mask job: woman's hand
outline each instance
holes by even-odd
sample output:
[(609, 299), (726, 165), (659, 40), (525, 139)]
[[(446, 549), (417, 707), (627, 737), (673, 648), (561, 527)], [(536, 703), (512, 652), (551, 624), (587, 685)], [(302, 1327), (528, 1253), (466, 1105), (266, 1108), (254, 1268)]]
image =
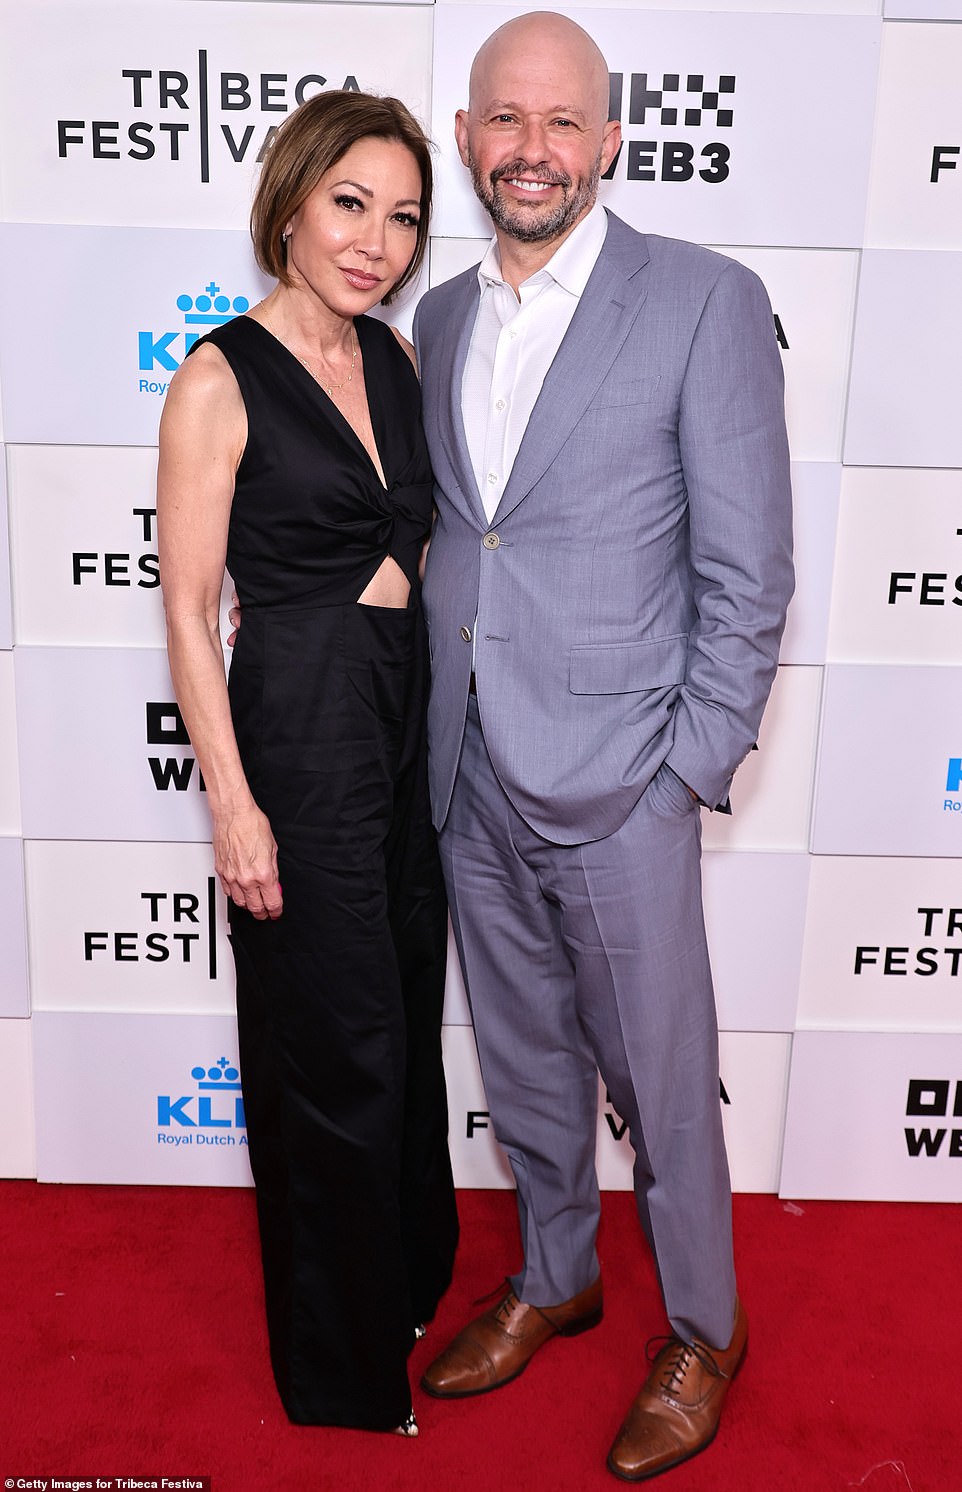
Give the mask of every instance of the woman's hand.
[(266, 816), (253, 804), (215, 822), (213, 837), (215, 868), (225, 892), (238, 907), (245, 907), (257, 920), (276, 919), (281, 915), (283, 903), (277, 868), (277, 847)]
[(233, 630), (228, 635), (226, 641), (227, 645), (231, 650), (235, 646), (242, 619), (242, 611), (236, 589), (231, 592), (231, 605), (228, 611), (228, 620)]

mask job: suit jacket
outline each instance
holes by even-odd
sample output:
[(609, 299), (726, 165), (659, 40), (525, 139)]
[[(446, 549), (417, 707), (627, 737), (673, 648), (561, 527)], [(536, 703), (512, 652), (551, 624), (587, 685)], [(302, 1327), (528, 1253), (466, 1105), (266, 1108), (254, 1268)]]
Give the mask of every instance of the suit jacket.
[(781, 364), (769, 301), (758, 277), (732, 260), (688, 243), (637, 233), (610, 213), (606, 242), (536, 403), (494, 520), (487, 523), (466, 447), (460, 387), (480, 291), (474, 269), (429, 292), (418, 306), (414, 331), (422, 377), (425, 427), (435, 474), (436, 517), (423, 590), (433, 668), (428, 727), (434, 823), (444, 825), (457, 770), (473, 659), (485, 742), (501, 782), (520, 814), (540, 833), (559, 843), (585, 842), (617, 830), (664, 761), (712, 807), (724, 804), (734, 770), (752, 746), (777, 665), (779, 642), (792, 589), (790, 483)]

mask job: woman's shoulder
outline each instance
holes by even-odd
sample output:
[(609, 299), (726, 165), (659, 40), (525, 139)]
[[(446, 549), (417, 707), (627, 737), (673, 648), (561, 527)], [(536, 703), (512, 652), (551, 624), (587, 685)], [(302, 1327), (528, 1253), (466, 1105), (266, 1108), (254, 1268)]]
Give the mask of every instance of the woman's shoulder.
[(413, 344), (405, 338), (401, 332), (394, 326), (390, 326), (389, 328), (401, 349), (405, 353), (416, 373), (418, 372), (418, 368), (415, 350)]
[(165, 402), (164, 412), (169, 426), (171, 418), (207, 421), (217, 421), (242, 414), (244, 406), (237, 380), (229, 362), (214, 340), (206, 338), (196, 344), (171, 378)]
[(380, 366), (396, 375), (407, 370), (417, 375), (417, 365), (413, 346), (396, 327), (376, 317), (366, 315), (356, 319), (359, 324), (359, 335), (370, 351), (376, 349)]

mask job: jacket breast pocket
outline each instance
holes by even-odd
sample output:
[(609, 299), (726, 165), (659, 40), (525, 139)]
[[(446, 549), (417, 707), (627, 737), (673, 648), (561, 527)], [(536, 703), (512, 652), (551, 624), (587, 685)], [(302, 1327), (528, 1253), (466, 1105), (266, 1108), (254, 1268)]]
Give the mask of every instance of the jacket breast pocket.
[(622, 379), (609, 375), (585, 413), (594, 413), (605, 409), (630, 407), (646, 404), (656, 396), (662, 377), (656, 374), (640, 379)]
[(684, 682), (688, 640), (686, 633), (646, 641), (609, 645), (576, 645), (570, 650), (569, 689), (572, 694), (607, 694), (637, 692), (670, 687)]

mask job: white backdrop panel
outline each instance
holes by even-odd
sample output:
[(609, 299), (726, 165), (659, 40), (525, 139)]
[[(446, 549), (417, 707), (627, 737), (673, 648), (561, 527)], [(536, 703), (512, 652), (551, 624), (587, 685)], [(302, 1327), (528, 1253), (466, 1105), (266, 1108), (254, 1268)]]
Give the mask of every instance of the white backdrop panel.
[(962, 248), (962, 120), (959, 108), (960, 79), (962, 75), (962, 27), (949, 25), (884, 25), (878, 102), (866, 224), (866, 245), (911, 248)]
[[(491, 238), (487, 237), (431, 237), (429, 253), (429, 282), (432, 287), (440, 284), (469, 268), (478, 264)], [(602, 188), (602, 200), (604, 200), (604, 188)]]
[(18, 835), (21, 831), (21, 821), (14, 677), (14, 653), (0, 650), (0, 836)]
[[(198, 336), (261, 298), (271, 283), (254, 266), (249, 236), (245, 232), (6, 225), (0, 226), (0, 245), (10, 270), (0, 281), (0, 374), (3, 381), (8, 441), (40, 444), (149, 446), (156, 442), (163, 395), (186, 350)], [(44, 285), (46, 323), (70, 329), (66, 344), (37, 336), (36, 307), (22, 286), (36, 282)]]
[(34, 1039), (38, 1179), (43, 1181), (234, 1186), (251, 1185), (243, 1110), (238, 1078), (236, 1024), (229, 1015), (158, 1015), (105, 1013), (41, 1012), (33, 1017)]
[(778, 324), (786, 384), (786, 418), (793, 459), (797, 462), (840, 461), (859, 255), (851, 252), (750, 248), (739, 246), (719, 246), (719, 251), (739, 261), (759, 275), (767, 289)]
[(794, 462), (792, 467), (796, 585), (782, 640), (780, 657), (783, 664), (822, 664), (825, 659), (842, 467), (836, 463)]
[(0, 1017), (25, 1017), (29, 1015), (30, 1001), (27, 973), (26, 916), (25, 909), (23, 848), (20, 838), (0, 838)]
[(867, 1200), (962, 1201), (962, 1035), (905, 1034), (801, 1031), (794, 1038), (780, 1193), (784, 1197)]
[(883, 12), (886, 17), (925, 20), (962, 20), (962, 0), (883, 0)]
[(897, 468), (846, 468), (842, 480), (828, 651), (832, 661), (962, 664), (962, 471)]
[[(153, 447), (9, 446), (11, 527), (14, 565), (15, 631), (17, 643), (41, 645), (164, 647), (165, 625), (157, 559), (156, 510), (156, 451)], [(225, 579), (221, 635), (227, 636), (230, 587)]]
[(509, 1165), (493, 1134), (481, 1077), (473, 1031), (466, 1025), (450, 1025), (441, 1030), (448, 1098), (449, 1142), (455, 1185), (460, 1188), (508, 1188), (514, 1185)]
[(31, 1051), (31, 1021), (24, 1019), (0, 1019), (0, 1178), (31, 1178), (36, 1176), (36, 1154), (33, 1106), (33, 1081)]
[(808, 842), (817, 729), (821, 668), (780, 667), (759, 733), (757, 752), (750, 752), (737, 770), (731, 793), (732, 815), (702, 813), (704, 847), (715, 849), (805, 850)]
[(5, 449), (0, 445), (0, 649), (11, 649), (13, 640), (12, 627), (8, 508)]
[(962, 1031), (962, 881), (957, 860), (836, 857), (813, 858), (800, 987), (798, 1021), (799, 1027), (915, 1031)]
[[(718, 14), (565, 8), (598, 41), (621, 94), (625, 141), (604, 201), (636, 227), (703, 242), (854, 248), (861, 243), (881, 24), (876, 17)], [(485, 222), (453, 143), (453, 114), (467, 102), (469, 62), (481, 41), (517, 11), (505, 6), (439, 5), (436, 14), (432, 121), (441, 154), (435, 231), (440, 235), (484, 234)]]
[[(725, 1091), (722, 1113), (733, 1190), (740, 1192), (777, 1192), (781, 1157), (784, 1116), (792, 1038), (788, 1034), (722, 1033), (720, 1037), (722, 1080)], [(623, 1123), (601, 1091), (602, 1107), (598, 1134), (597, 1167), (601, 1188), (611, 1190), (631, 1190), (633, 1155)]]
[(234, 968), (227, 936), (226, 902), (213, 871), (212, 853), (208, 845), (30, 841), (25, 850), (30, 930), (33, 1009), (232, 1013), (234, 1008)]
[(962, 386), (962, 253), (867, 249), (862, 256), (852, 360), (852, 372), (843, 460), (852, 465), (935, 467), (962, 466), (962, 420), (959, 416), (959, 391)]
[(811, 849), (817, 854), (920, 856), (958, 856), (962, 851), (962, 668), (828, 665), (826, 669)]
[(20, 740), (24, 834), (26, 838), (165, 841), (209, 841), (210, 822), (196, 762), (175, 706), (165, 652), (152, 650), (24, 648), (15, 649)]
[(794, 1030), (810, 859), (806, 854), (779, 854), (715, 852), (703, 856), (704, 907), (720, 1027), (726, 1031), (787, 1032)]
[[(247, 221), (256, 166), (273, 130), (303, 97), (346, 84), (398, 96), (428, 122), (432, 13), (430, 5), (371, 5), (361, 14), (351, 5), (176, 3), (142, 7), (92, 1), (82, 7), (31, 0), (7, 0), (13, 41), (0, 57), (0, 178), (3, 182), (3, 213), (9, 221), (239, 228)], [(64, 38), (63, 45), (50, 46), (52, 35)]]
[(163, 603), (159, 586), (156, 525), (156, 449), (26, 445), (9, 447), (11, 526), (14, 559), (15, 629), (18, 643), (41, 644), (163, 646), (165, 642)]
[[(740, 1191), (773, 1191), (777, 1188), (791, 1039), (787, 1034), (723, 1033), (720, 1039), (722, 1077), (725, 1093), (722, 1112), (734, 1188)], [(467, 1027), (446, 1027), (443, 1036), (448, 1093), (451, 1156), (456, 1186), (467, 1188), (509, 1188), (514, 1185), (510, 1168), (493, 1135), (472, 1033)], [(633, 1157), (625, 1125), (607, 1100), (603, 1085), (599, 1085), (596, 1162), (600, 1186), (607, 1190), (630, 1190)]]

